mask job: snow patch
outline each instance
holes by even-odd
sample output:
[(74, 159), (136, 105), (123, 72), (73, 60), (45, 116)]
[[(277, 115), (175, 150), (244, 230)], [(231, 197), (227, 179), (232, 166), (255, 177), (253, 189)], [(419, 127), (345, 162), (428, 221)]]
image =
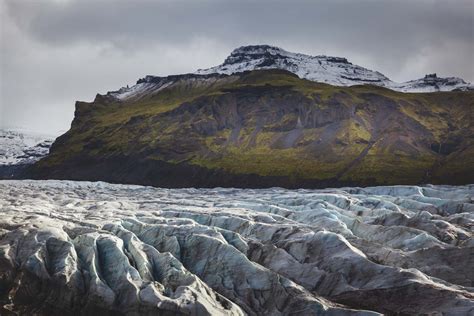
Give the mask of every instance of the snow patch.
[(229, 75), (235, 73), (260, 69), (281, 69), (289, 71), (304, 79), (339, 86), (348, 86), (364, 84), (372, 84), (403, 92), (429, 92), (459, 90), (474, 90), (474, 86), (457, 77), (439, 78), (435, 74), (427, 75), (423, 78), (402, 83), (394, 82), (379, 72), (368, 69), (348, 62), (346, 58), (321, 55), (315, 56), (289, 52), (277, 47), (266, 45), (256, 45), (254, 46), (245, 46), (235, 49), (225, 61), (220, 65), (206, 69), (198, 69), (195, 74), (208, 74), (217, 73)]
[(37, 161), (49, 153), (49, 149), (53, 142), (53, 138), (49, 135), (45, 135), (15, 130), (0, 130), (0, 166), (3, 165), (30, 164)]

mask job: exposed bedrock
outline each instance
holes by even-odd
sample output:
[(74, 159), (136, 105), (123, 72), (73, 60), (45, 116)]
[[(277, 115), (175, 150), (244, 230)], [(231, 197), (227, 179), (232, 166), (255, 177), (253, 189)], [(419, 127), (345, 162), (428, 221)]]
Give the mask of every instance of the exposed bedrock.
[(310, 190), (172, 189), (73, 181), (25, 181), (0, 181), (0, 314), (4, 315), (177, 315), (342, 315), (415, 314), (469, 315), (474, 313), (474, 243), (472, 238), (474, 218), (473, 198), (474, 186), (437, 186), (417, 187), (411, 186)]
[(231, 74), (184, 75), (162, 78), (148, 77), (132, 88), (97, 96), (93, 102), (77, 102), (71, 129), (56, 139), (48, 156), (17, 174), (17, 178), (100, 181), (171, 188), (206, 187), (270, 188), (275, 186), (289, 188), (312, 188), (406, 184), (416, 185), (426, 183), (462, 185), (474, 182), (474, 129), (472, 92), (457, 91), (437, 93), (406, 94), (371, 85), (359, 85), (348, 87), (337, 87), (301, 79), (293, 73), (277, 69), (264, 69)]

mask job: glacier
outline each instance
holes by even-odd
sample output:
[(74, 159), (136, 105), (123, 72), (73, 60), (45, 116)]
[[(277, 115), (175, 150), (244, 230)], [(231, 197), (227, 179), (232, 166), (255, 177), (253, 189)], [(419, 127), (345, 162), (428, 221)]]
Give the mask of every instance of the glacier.
[(2, 180), (0, 186), (0, 315), (7, 315), (276, 315), (359, 315), (396, 314), (471, 315), (474, 311), (474, 185), (458, 186), (402, 186), (308, 190), (215, 188), (211, 189), (165, 189), (131, 185), (51, 180)]
[(53, 142), (54, 136), (30, 132), (28, 131), (15, 129), (0, 129), (0, 166), (23, 164), (30, 164), (37, 161), (49, 153), (49, 149)]
[(21, 178), (27, 168), (44, 157), (49, 154), (49, 150), (53, 142), (54, 137), (50, 136), (31, 132), (20, 129), (0, 129), (0, 179), (6, 179)]

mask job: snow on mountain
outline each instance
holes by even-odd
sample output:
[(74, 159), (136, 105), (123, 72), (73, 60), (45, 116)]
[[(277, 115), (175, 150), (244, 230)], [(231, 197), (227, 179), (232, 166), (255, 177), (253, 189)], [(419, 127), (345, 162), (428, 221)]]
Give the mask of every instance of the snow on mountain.
[(223, 64), (206, 69), (199, 69), (194, 74), (173, 75), (162, 77), (149, 75), (139, 80), (134, 86), (121, 88), (116, 91), (108, 92), (108, 95), (122, 101), (139, 98), (146, 95), (150, 96), (171, 85), (176, 81), (185, 77), (192, 78), (197, 76), (221, 74), (228, 75), (235, 73), (260, 69), (281, 69), (289, 71), (302, 78), (317, 82), (321, 82), (338, 86), (347, 86), (365, 84), (372, 84), (403, 92), (430, 92), (460, 90), (474, 90), (474, 86), (457, 77), (438, 77), (434, 74), (429, 74), (422, 78), (401, 83), (394, 82), (381, 73), (350, 63), (346, 58), (321, 55), (314, 56), (298, 53), (292, 53), (277, 47), (266, 45), (249, 45), (235, 49), (225, 60)]
[(152, 76), (147, 76), (145, 79), (149, 78), (150, 82), (145, 81), (139, 82), (135, 85), (131, 87), (124, 87), (116, 91), (107, 93), (113, 96), (122, 101), (131, 99), (135, 97), (138, 97), (145, 94), (152, 94), (156, 93), (170, 85), (172, 81), (158, 83), (156, 82), (152, 82), (151, 78), (156, 78)]
[(337, 85), (350, 85), (368, 83), (378, 84), (384, 86), (392, 82), (382, 74), (353, 64), (348, 62), (346, 58), (325, 56), (311, 56), (303, 54), (288, 52), (280, 48), (266, 45), (257, 45), (255, 46), (246, 46), (235, 49), (222, 65), (206, 69), (200, 69), (195, 73), (202, 74), (220, 73), (229, 74), (258, 69), (272, 69), (276, 68), (290, 71), (305, 79)]
[(407, 92), (430, 92), (445, 91), (460, 90), (464, 91), (469, 90), (473, 90), (474, 86), (465, 82), (462, 78), (452, 77), (440, 78), (435, 74), (427, 74), (424, 78), (413, 80), (398, 84), (396, 84), (391, 88), (398, 91)]
[(47, 135), (35, 134), (23, 131), (5, 130), (0, 130), (0, 165), (7, 165), (30, 164), (37, 161), (49, 153), (49, 149), (53, 142), (53, 137)]
[(207, 82), (210, 86), (223, 76), (216, 73), (213, 73), (208, 75), (194, 74), (171, 75), (163, 77), (148, 75), (144, 78), (139, 79), (135, 85), (131, 87), (123, 87), (116, 91), (107, 92), (107, 96), (111, 96), (121, 101), (137, 100), (144, 96), (151, 96), (157, 94), (162, 90), (180, 81), (187, 81), (189, 85), (198, 84), (198, 85)]
[(379, 72), (370, 70), (351, 63), (345, 58), (320, 55), (314, 56), (289, 52), (277, 47), (266, 45), (254, 45), (250, 46), (245, 46), (235, 49), (225, 61), (221, 65), (206, 69), (199, 69), (195, 74), (207, 74), (216, 73), (229, 74), (258, 69), (271, 69), (275, 68), (287, 70), (294, 73), (300, 77), (313, 81), (326, 83), (339, 86), (348, 86), (362, 84), (372, 84), (389, 88), (397, 91), (408, 92), (427, 92), (459, 90), (472, 90), (474, 87), (460, 78), (451, 77), (449, 78), (439, 78), (434, 74), (428, 75), (421, 79), (409, 81), (404, 83), (398, 83), (394, 82)]

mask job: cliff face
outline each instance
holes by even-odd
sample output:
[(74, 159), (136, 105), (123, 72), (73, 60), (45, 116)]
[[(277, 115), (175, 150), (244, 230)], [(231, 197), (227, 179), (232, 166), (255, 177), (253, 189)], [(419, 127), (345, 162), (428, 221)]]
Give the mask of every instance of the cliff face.
[(337, 87), (301, 79), (289, 72), (281, 70), (260, 70), (229, 75), (217, 74), (172, 76), (164, 78), (150, 77), (141, 80), (131, 89), (100, 95), (91, 103), (77, 102), (75, 117), (70, 130), (53, 143), (50, 155), (30, 169), (29, 177), (86, 180), (99, 180), (173, 187), (192, 186), (218, 186), (263, 187), (267, 186), (306, 187), (349, 185), (442, 183), (462, 184), (474, 182), (474, 102), (473, 93), (457, 91), (448, 92), (407, 94), (369, 85), (346, 87)]

